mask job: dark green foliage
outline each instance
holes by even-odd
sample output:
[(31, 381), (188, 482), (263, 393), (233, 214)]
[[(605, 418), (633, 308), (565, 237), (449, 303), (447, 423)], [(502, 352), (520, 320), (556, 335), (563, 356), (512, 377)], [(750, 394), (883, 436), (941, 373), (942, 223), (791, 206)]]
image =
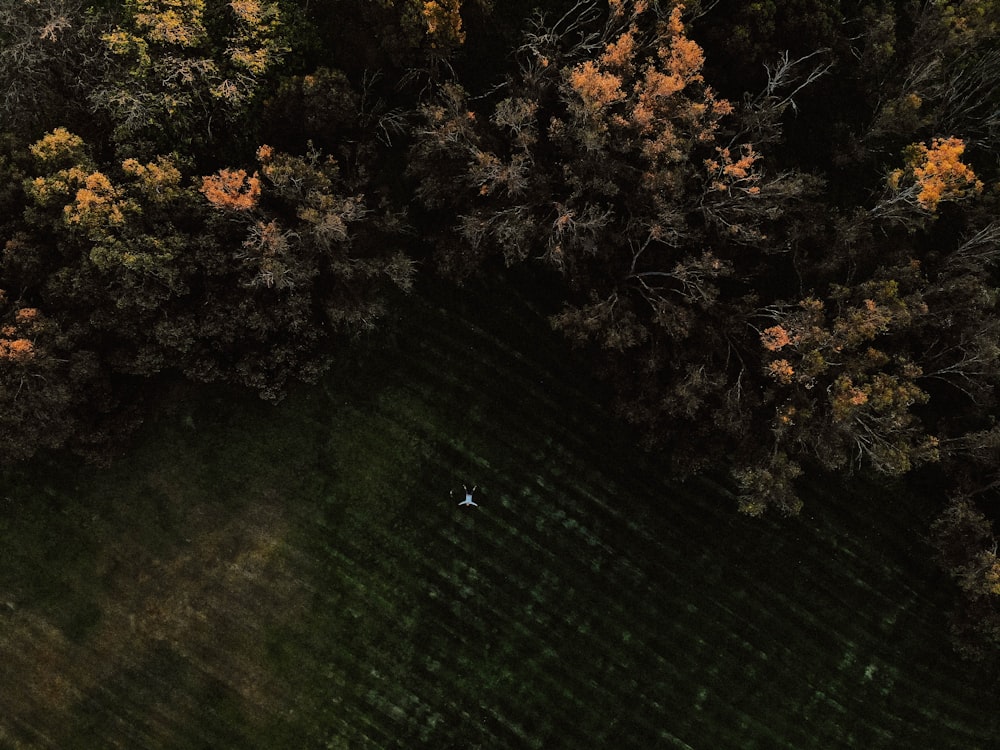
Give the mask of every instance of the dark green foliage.
[(1000, 640), (1000, 562), (996, 556), (997, 544), (990, 522), (969, 498), (953, 498), (932, 526), (932, 541), (940, 564), (955, 580), (960, 591), (955, 607), (951, 614), (951, 626), (959, 652), (973, 658), (982, 658), (988, 654), (990, 646)]

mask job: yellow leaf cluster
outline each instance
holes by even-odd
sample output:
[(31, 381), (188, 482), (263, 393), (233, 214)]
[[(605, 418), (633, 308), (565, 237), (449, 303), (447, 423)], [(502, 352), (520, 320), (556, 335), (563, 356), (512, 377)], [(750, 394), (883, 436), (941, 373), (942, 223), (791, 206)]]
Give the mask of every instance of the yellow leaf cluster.
[(204, 24), (205, 0), (136, 0), (135, 24), (149, 41), (182, 47), (190, 47), (199, 46), (206, 38), (207, 34)]
[(134, 159), (127, 159), (122, 164), (122, 168), (125, 173), (138, 178), (140, 190), (146, 197), (155, 202), (162, 203), (173, 199), (179, 196), (181, 192), (181, 172), (169, 157), (160, 156), (155, 160), (144, 165)]
[(914, 383), (908, 380), (884, 373), (877, 373), (873, 376), (868, 394), (873, 408), (881, 412), (899, 411), (906, 409), (915, 403), (923, 403), (927, 401), (927, 394)]
[(229, 38), (229, 46), (226, 51), (229, 60), (235, 67), (255, 75), (262, 75), (287, 49), (278, 42), (278, 30), (280, 26), (280, 15), (278, 7), (275, 3), (264, 3), (259, 0), (231, 0), (230, 5), (236, 19), (235, 33)]
[(232, 63), (237, 67), (241, 68), (258, 75), (264, 73), (267, 69), (269, 65), (271, 57), (269, 52), (266, 48), (251, 49), (247, 47), (235, 47), (228, 50), (229, 57)]
[(29, 193), (38, 205), (50, 205), (55, 202), (68, 199), (78, 187), (84, 183), (88, 172), (77, 165), (67, 169), (60, 170), (47, 177), (40, 176), (35, 178), (27, 185)]
[[(205, 0), (130, 0), (127, 22), (101, 37), (112, 54), (131, 58), (130, 78), (121, 83), (121, 90), (110, 102), (134, 100), (137, 88), (154, 113), (168, 120), (181, 116), (206, 93), (230, 105), (240, 107), (254, 95), (259, 79), (288, 48), (279, 41), (280, 16), (277, 3), (264, 0), (231, 0), (227, 4), (232, 13), (225, 15), (213, 7), (209, 12)], [(210, 26), (215, 36), (223, 27), (223, 23), (229, 24), (224, 46), (209, 34)], [(167, 48), (151, 54), (150, 48)]]
[(859, 387), (855, 385), (851, 377), (847, 375), (841, 375), (836, 380), (831, 391), (831, 404), (833, 420), (839, 424), (853, 419), (859, 407), (864, 406), (869, 400), (869, 386)]
[(263, 19), (264, 15), (262, 6), (260, 0), (232, 0), (229, 4), (237, 18), (244, 23), (251, 25), (259, 24)]
[(442, 47), (446, 48), (459, 46), (464, 43), (465, 37), (460, 12), (461, 0), (429, 0), (422, 3), (421, 13), (432, 48)]
[(44, 136), (29, 147), (31, 154), (42, 163), (46, 165), (62, 162), (78, 162), (84, 157), (84, 141), (78, 136), (70, 132), (66, 128), (58, 127)]
[(987, 588), (990, 593), (996, 595), (1000, 595), (1000, 560), (998, 560), (995, 553), (987, 552), (989, 565), (984, 576)]
[(125, 217), (122, 204), (119, 200), (119, 193), (107, 176), (96, 170), (84, 178), (83, 185), (77, 190), (74, 202), (64, 207), (64, 218), (68, 224), (77, 225), (92, 231), (99, 230), (108, 226), (118, 226), (124, 223)]

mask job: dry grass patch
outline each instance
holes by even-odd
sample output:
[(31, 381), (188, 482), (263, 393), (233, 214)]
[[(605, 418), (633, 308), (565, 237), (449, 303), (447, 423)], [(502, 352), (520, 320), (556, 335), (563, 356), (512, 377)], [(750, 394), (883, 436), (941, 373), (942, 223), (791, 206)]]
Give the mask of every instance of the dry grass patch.
[[(293, 576), (284, 541), (289, 529), (279, 495), (267, 493), (221, 523), (217, 511), (197, 503), (181, 510), (183, 539), (154, 557), (130, 538), (107, 538), (98, 552), (94, 573), (103, 581), (98, 602), (100, 619), (79, 642), (72, 642), (60, 629), (29, 607), (8, 609), (0, 636), (0, 682), (17, 688), (0, 691), (1, 726), (46, 746), (58, 740), (44, 734), (55, 727), (70, 726), (83, 700), (122, 673), (139, 668), (154, 650), (167, 648), (205, 679), (224, 685), (243, 701), (248, 717), (281, 711), (288, 686), (278, 684), (266, 665), (267, 632), (302, 613), (303, 592)], [(160, 691), (160, 713), (172, 715), (170, 689)]]

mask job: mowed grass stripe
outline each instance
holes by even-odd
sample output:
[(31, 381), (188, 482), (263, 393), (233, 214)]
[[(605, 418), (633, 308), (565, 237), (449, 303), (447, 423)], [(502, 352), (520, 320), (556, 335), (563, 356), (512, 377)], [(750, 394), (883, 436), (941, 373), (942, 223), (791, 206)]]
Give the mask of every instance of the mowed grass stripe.
[[(813, 622), (813, 624), (814, 624), (814, 623)], [(834, 705), (835, 705), (835, 704), (834, 703)]]
[[(523, 430), (525, 424), (531, 425), (534, 431), (521, 435), (521, 440), (503, 440), (503, 449), (508, 455), (502, 463), (511, 476), (534, 474), (536, 482), (551, 487), (560, 487), (561, 493), (560, 501), (565, 503), (568, 493), (565, 487), (564, 477), (545, 467), (546, 450), (538, 451), (540, 430), (544, 430), (545, 440), (541, 441), (542, 446), (566, 439), (567, 435), (589, 434), (592, 440), (595, 432), (589, 429), (589, 423), (564, 426), (566, 422), (564, 415), (574, 413), (571, 409), (564, 408), (554, 402), (544, 404), (548, 413), (543, 414), (540, 420), (540, 409), (519, 413), (517, 409), (511, 408), (490, 416), (491, 424), (486, 424), (481, 415), (488, 414), (488, 405), (472, 396), (489, 387), (492, 378), (497, 378), (511, 390), (517, 390), (524, 399), (515, 403), (536, 403), (538, 394), (523, 380), (519, 381), (495, 359), (488, 361), (468, 362), (463, 350), (467, 348), (483, 350), (482, 344), (470, 344), (463, 342), (453, 347), (454, 355), (441, 354), (441, 343), (435, 349), (425, 344), (417, 355), (412, 357), (407, 370), (412, 374), (415, 370), (421, 374), (419, 379), (411, 377), (407, 379), (407, 390), (418, 399), (423, 393), (423, 400), (438, 409), (447, 411), (456, 391), (476, 403), (462, 418), (467, 422), (466, 428), (482, 434), (489, 434), (491, 426), (495, 428), (499, 419), (507, 419), (507, 424)], [(700, 621), (698, 629), (717, 643), (738, 640), (731, 629), (712, 630), (711, 624), (726, 620), (703, 602), (700, 610), (696, 608), (695, 614)], [(644, 526), (629, 520), (625, 523), (626, 533), (631, 532), (631, 542), (636, 543), (636, 536), (646, 536), (641, 546), (652, 552), (660, 545), (660, 554), (669, 557), (669, 564), (679, 564), (683, 562), (683, 553), (668, 555), (665, 550), (674, 548), (643, 533)], [(527, 551), (522, 543), (517, 549), (518, 530), (518, 519), (514, 518), (507, 526), (505, 547), (515, 546), (513, 557), (520, 559), (537, 551), (540, 543), (534, 540)], [(540, 535), (551, 529), (559, 529), (566, 518), (553, 515), (551, 519), (544, 509), (537, 518), (534, 531)], [(462, 455), (463, 451), (468, 453), (471, 442), (448, 437), (447, 442), (452, 453), (457, 453), (470, 466), (478, 463), (472, 455)], [(652, 622), (656, 622), (656, 611), (643, 611), (642, 602), (631, 602), (618, 610), (627, 609), (634, 615), (638, 612), (640, 620), (652, 618)], [(649, 496), (645, 488), (626, 492), (610, 486), (600, 494), (621, 494), (638, 499)], [(696, 533), (705, 523), (704, 513), (692, 512), (688, 518), (687, 529)], [(782, 610), (789, 608), (790, 602), (787, 597), (778, 597), (777, 602), (762, 602), (759, 593), (754, 604), (758, 607), (765, 605)], [(817, 705), (824, 705), (835, 714), (843, 714), (843, 709), (834, 698), (822, 698)], [(637, 641), (655, 644), (657, 627), (638, 634)], [(468, 555), (476, 551), (470, 545), (461, 546), (452, 534), (447, 540), (459, 547), (457, 554)], [(647, 664), (656, 664), (660, 674), (665, 673), (664, 658), (650, 660), (647, 652), (642, 659)], [(813, 629), (824, 624), (815, 617), (805, 617), (806, 628)], [(681, 637), (693, 628), (678, 621), (676, 636)], [(623, 520), (620, 512), (614, 510), (609, 514), (615, 525), (621, 526)], [(594, 450), (587, 440), (577, 439), (574, 447), (577, 451), (585, 447)], [(456, 361), (461, 363), (461, 377), (448, 376), (441, 373), (453, 373)], [(610, 633), (601, 635), (600, 642), (605, 643), (616, 634), (617, 628), (612, 628)], [(697, 671), (698, 663), (696, 659), (688, 663), (687, 670), (689, 674)], [(536, 494), (532, 491), (527, 491), (518, 498), (522, 503)], [(682, 503), (681, 508), (698, 508), (695, 497), (690, 504)], [(795, 628), (792, 632), (801, 644), (801, 628)], [(854, 647), (853, 641), (842, 639), (834, 642)], [(412, 419), (409, 429), (418, 429), (419, 419)], [(538, 635), (528, 632), (523, 636), (532, 640), (539, 639)], [(836, 600), (824, 605), (823, 609), (829, 609), (838, 605)], [(713, 513), (714, 519), (722, 519), (726, 511)], [(829, 645), (821, 644), (820, 654), (831, 650)], [(451, 394), (446, 398), (440, 398), (434, 403), (436, 394)], [(674, 675), (680, 683), (681, 672), (674, 668)], [(539, 618), (539, 622), (549, 625), (549, 618)], [(428, 362), (445, 363), (440, 366), (429, 366)], [(732, 611), (722, 603), (719, 606), (728, 613)], [(754, 582), (753, 575), (747, 574), (746, 581)], [(765, 594), (770, 591), (767, 587), (757, 589)], [(673, 514), (672, 522), (676, 525), (678, 514)], [(530, 539), (535, 538), (530, 529), (526, 537)], [(550, 555), (545, 564), (555, 564)], [(495, 459), (486, 463), (494, 467), (497, 463)], [(658, 576), (663, 573), (662, 567), (653, 574)], [(455, 419), (455, 427), (459, 426), (462, 420)], [(452, 456), (442, 461), (456, 461)], [(499, 544), (494, 550), (495, 554), (500, 552)], [(480, 548), (481, 541), (477, 540), (476, 549)], [(639, 662), (629, 660), (632, 667)], [(796, 664), (789, 664), (790, 669), (796, 668)], [(612, 506), (608, 504), (602, 507), (606, 510)], [(649, 568), (648, 558), (643, 564)], [(497, 429), (502, 435), (506, 430)], [(559, 633), (560, 638), (565, 637), (564, 633)], [(519, 387), (510, 389), (511, 384)], [(720, 595), (724, 598), (725, 588)], [(447, 339), (442, 339), (446, 347)], [(557, 437), (553, 442), (553, 432)], [(655, 711), (646, 715), (656, 715)], [(746, 724), (745, 716), (741, 721)]]
[(467, 552), (469, 550), (463, 550), (463, 552)]
[[(268, 578), (232, 588), (260, 567), (223, 575), (228, 592), (205, 587), (203, 612), (219, 630), (219, 645), (167, 641), (87, 694), (57, 737), (39, 747), (413, 747), (818, 748), (993, 748), (998, 725), (991, 698), (994, 672), (957, 663), (947, 650), (936, 608), (941, 603), (920, 553), (901, 543), (920, 521), (867, 486), (810, 488), (803, 519), (737, 517), (726, 480), (668, 484), (654, 458), (635, 454), (628, 431), (608, 419), (605, 391), (580, 374), (586, 370), (520, 301), (482, 289), (449, 294), (446, 308), (416, 296), (359, 365), (346, 363), (321, 387), (298, 394), (278, 410), (237, 409), (218, 416), (218, 426), (177, 438), (205, 466), (174, 478), (197, 508), (213, 492), (236, 519), (264, 497), (280, 498), (280, 521), (267, 539), (281, 540)], [(480, 508), (458, 508), (462, 482), (479, 483)], [(274, 583), (288, 590), (288, 615), (270, 601)], [(269, 684), (256, 699), (243, 685), (252, 675)], [(262, 633), (265, 661), (253, 665), (254, 633)], [(211, 473), (236, 461), (238, 482)], [(237, 657), (226, 653), (233, 635), (247, 642)], [(244, 558), (238, 537), (229, 556), (237, 568)], [(190, 532), (181, 523), (172, 545)], [(152, 460), (132, 472), (154, 472)], [(869, 532), (887, 528), (893, 540)]]
[[(847, 640), (849, 639), (844, 639), (844, 642), (848, 644), (849, 645), (854, 645), (853, 641)], [(873, 591), (875, 591), (873, 587), (868, 587)], [(888, 600), (890, 597), (887, 596), (883, 598), (885, 598)], [(836, 597), (834, 597), (834, 603), (836, 603)]]
[[(888, 651), (887, 658), (874, 658), (872, 662), (885, 664), (891, 672), (891, 691), (888, 696), (892, 710), (905, 717), (910, 726), (921, 727), (938, 722), (913, 721), (914, 714), (925, 715), (928, 707), (949, 707), (946, 712), (956, 718), (955, 743), (970, 742), (975, 746), (975, 734), (968, 733), (968, 727), (982, 722), (981, 708), (970, 698), (970, 671), (977, 671), (944, 649), (927, 649), (927, 643), (936, 642), (943, 630), (943, 613), (947, 606), (950, 586), (930, 565), (927, 559), (929, 549), (910, 550), (909, 571), (905, 568), (906, 551), (894, 539), (919, 539), (913, 524), (901, 528), (885, 545), (878, 545), (881, 557), (889, 558), (888, 564), (869, 568), (879, 571), (887, 592), (899, 591), (901, 601), (895, 607), (889, 606), (890, 616), (872, 623), (869, 642), (864, 643), (874, 655)], [(898, 517), (886, 518), (890, 503), (873, 500), (869, 506), (858, 502), (859, 512), (836, 531), (845, 538), (862, 536), (860, 529), (880, 529), (884, 518), (890, 528)], [(990, 682), (995, 685), (996, 666), (981, 673), (992, 675)], [(873, 494), (877, 491), (870, 486), (857, 494)], [(918, 591), (917, 582), (924, 583)], [(862, 507), (869, 514), (861, 514)]]

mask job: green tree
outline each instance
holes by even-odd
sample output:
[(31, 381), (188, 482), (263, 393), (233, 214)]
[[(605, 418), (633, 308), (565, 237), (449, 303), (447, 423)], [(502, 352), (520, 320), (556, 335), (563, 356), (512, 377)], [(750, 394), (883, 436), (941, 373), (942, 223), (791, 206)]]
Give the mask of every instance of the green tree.
[(954, 578), (960, 592), (955, 608), (951, 614), (951, 627), (959, 652), (970, 658), (983, 658), (1000, 642), (1000, 561), (997, 557), (997, 541), (990, 522), (968, 497), (951, 498), (945, 509), (932, 525), (931, 536), (939, 564)]
[[(93, 351), (75, 346), (73, 340), (57, 323), (37, 308), (26, 306), (0, 289), (0, 433), (0, 464), (10, 464), (30, 458), (40, 450), (58, 448), (68, 444), (88, 454), (108, 435), (102, 433), (114, 419), (111, 415), (116, 404), (109, 385), (108, 374)], [(124, 426), (119, 418), (117, 427)]]

